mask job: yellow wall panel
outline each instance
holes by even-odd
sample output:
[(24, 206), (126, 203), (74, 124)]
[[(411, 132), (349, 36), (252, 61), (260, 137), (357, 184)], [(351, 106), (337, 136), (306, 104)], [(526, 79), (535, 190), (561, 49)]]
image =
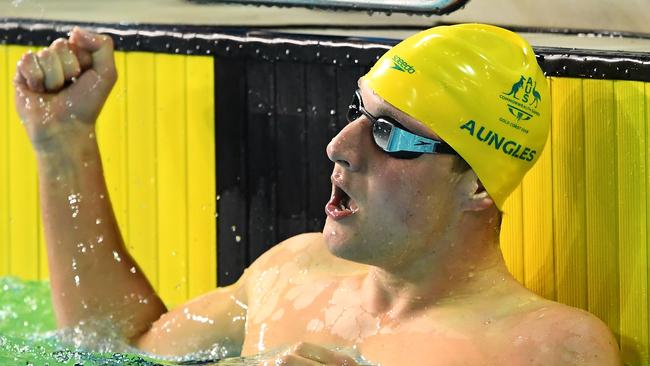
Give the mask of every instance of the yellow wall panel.
[(524, 196), (523, 205), (524, 269), (524, 282), (525, 286), (540, 295), (550, 299), (555, 299), (554, 249), (553, 244), (553, 222), (552, 211), (553, 207), (552, 186), (552, 179), (551, 142), (548, 141), (544, 150), (535, 166), (528, 172), (522, 183), (522, 191)]
[[(216, 186), (214, 144), (214, 99), (213, 62), (211, 57), (195, 57), (116, 52), (115, 57), (119, 78), (98, 120), (97, 133), (109, 194), (127, 247), (168, 304), (180, 304), (189, 298), (189, 292), (196, 296), (215, 287), (216, 280)], [(12, 274), (27, 279), (47, 279), (47, 264), (38, 202), (36, 162), (27, 138), (14, 110), (12, 79), (17, 59), (29, 48), (20, 46), (0, 46), (0, 275)]]
[[(645, 155), (646, 171), (645, 169), (646, 187), (646, 235), (646, 248), (647, 256), (646, 258), (648, 266), (646, 266), (647, 278), (647, 285), (650, 285), (650, 264), (650, 235), (648, 235), (648, 231), (650, 228), (650, 197), (648, 196), (650, 193), (650, 172), (648, 171), (650, 168), (650, 83), (645, 83), (645, 96), (644, 100), (645, 104), (645, 124), (646, 128)], [(643, 304), (645, 296), (646, 309), (650, 310), (650, 292), (646, 286), (646, 292), (637, 298)], [(648, 329), (648, 339), (645, 345), (648, 353), (650, 354), (650, 329)], [(643, 362), (650, 365), (650, 356), (649, 354)]]
[(9, 217), (9, 175), (8, 124), (7, 124), (9, 113), (8, 109), (12, 107), (9, 97), (12, 90), (12, 84), (9, 77), (9, 67), (7, 64), (7, 46), (0, 45), (0, 276), (9, 274), (10, 270), (9, 264), (10, 250), (10, 241), (9, 232), (10, 228)]
[(108, 196), (112, 203), (115, 214), (125, 242), (129, 243), (129, 235), (127, 222), (128, 198), (127, 159), (128, 154), (127, 145), (126, 94), (126, 57), (124, 52), (115, 52), (115, 61), (118, 77), (117, 81), (99, 116), (96, 127), (96, 132), (101, 154), (104, 173), (107, 182)]
[[(650, 83), (645, 83), (645, 96), (644, 100), (645, 104), (645, 124), (646, 128), (645, 155), (646, 171), (645, 169), (646, 187), (646, 242), (647, 262), (648, 266), (646, 266), (647, 278), (647, 285), (650, 285), (650, 264), (650, 235), (648, 235), (648, 231), (650, 228), (650, 197), (648, 196), (650, 193), (650, 174), (648, 170), (650, 170)], [(650, 292), (646, 286), (645, 296), (638, 296), (639, 301), (643, 304), (645, 298), (646, 308), (650, 312)], [(650, 329), (648, 329), (648, 340), (645, 345), (647, 351), (650, 355)], [(650, 356), (649, 354), (643, 362), (650, 365)]]
[(646, 127), (644, 84), (640, 82), (616, 81), (614, 86), (616, 110), (618, 165), (618, 211), (620, 283), (621, 330), (623, 334), (621, 338), (621, 346), (624, 357), (632, 363), (648, 362), (648, 312), (647, 301), (648, 291), (647, 224), (647, 195), (646, 188), (647, 180), (646, 153)]
[(523, 198), (521, 185), (519, 185), (507, 200), (504, 206), (504, 213), (501, 231), (501, 247), (507, 267), (516, 279), (524, 284), (524, 259), (523, 255), (524, 251), (523, 218), (522, 212), (523, 206)]
[[(8, 121), (9, 175), (9, 221), (11, 225), (9, 241), (12, 245), (9, 258), (11, 273), (26, 279), (39, 279), (39, 233), (38, 222), (39, 218), (38, 205), (36, 165), (35, 157), (28, 139), (14, 108), (10, 108)], [(22, 46), (8, 46), (8, 57), (7, 64), (9, 68), (8, 74), (12, 75), (18, 60), (30, 48)]]
[(186, 65), (184, 56), (159, 54), (155, 56), (155, 78), (157, 146), (158, 206), (158, 254), (159, 276), (159, 294), (166, 304), (179, 305), (187, 296), (187, 190), (187, 151), (185, 118), (186, 112)]
[(128, 160), (127, 166), (128, 192), (128, 211), (127, 224), (129, 235), (127, 247), (149, 279), (155, 288), (158, 289), (158, 270), (157, 259), (158, 255), (157, 214), (156, 148), (155, 81), (155, 71), (154, 54), (134, 52), (126, 55), (127, 125), (127, 138)]
[(616, 333), (620, 335), (619, 278), (618, 251), (618, 207), (617, 172), (617, 145), (613, 136), (616, 136), (616, 126), (613, 81), (603, 80), (583, 80), (585, 155), (585, 215), (586, 241), (588, 310), (608, 324)]
[(214, 105), (214, 66), (212, 57), (188, 57), (187, 62), (187, 102), (187, 171), (188, 205), (188, 257), (189, 297), (192, 298), (213, 289), (217, 281), (216, 250), (216, 227), (215, 223), (216, 203), (215, 140)]
[(552, 120), (551, 153), (555, 160), (552, 165), (553, 169), (553, 203), (556, 292), (556, 300), (575, 307), (586, 308), (587, 300), (585, 223), (585, 177), (583, 111), (582, 79), (552, 78)]

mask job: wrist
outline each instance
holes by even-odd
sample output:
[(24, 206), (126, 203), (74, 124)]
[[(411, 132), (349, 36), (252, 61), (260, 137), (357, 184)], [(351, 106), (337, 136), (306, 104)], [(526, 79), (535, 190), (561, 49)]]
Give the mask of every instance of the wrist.
[(67, 131), (65, 130), (57, 131), (57, 133), (32, 139), (32, 143), (35, 152), (38, 159), (45, 159), (64, 156), (82, 158), (91, 158), (98, 154), (98, 148), (94, 126), (90, 126), (81, 130)]

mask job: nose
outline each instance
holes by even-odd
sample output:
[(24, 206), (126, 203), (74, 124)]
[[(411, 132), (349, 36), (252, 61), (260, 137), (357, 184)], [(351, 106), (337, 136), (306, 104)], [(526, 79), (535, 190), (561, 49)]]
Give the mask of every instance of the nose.
[(368, 141), (364, 141), (369, 138), (368, 124), (363, 117), (347, 124), (329, 143), (326, 150), (328, 157), (331, 161), (350, 171), (357, 171), (361, 169), (366, 155), (363, 150), (368, 146)]

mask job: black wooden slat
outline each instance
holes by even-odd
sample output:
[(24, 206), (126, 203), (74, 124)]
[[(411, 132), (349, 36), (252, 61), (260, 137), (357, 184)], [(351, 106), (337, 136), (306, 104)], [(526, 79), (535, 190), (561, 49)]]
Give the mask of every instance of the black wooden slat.
[(262, 254), (277, 242), (276, 225), (275, 191), (276, 185), (276, 159), (275, 116), (274, 65), (266, 61), (252, 60), (247, 62), (248, 106), (248, 138), (247, 142), (249, 154), (248, 176), (249, 190), (249, 238), (248, 242), (249, 250), (249, 262), (251, 262)]
[(306, 166), (307, 156), (306, 146), (305, 99), (305, 69), (303, 64), (291, 62), (277, 62), (275, 66), (276, 88), (276, 130), (277, 142), (276, 146), (277, 156), (277, 197), (278, 201), (277, 212), (277, 221), (278, 239), (281, 240), (306, 231), (307, 183), (307, 170)]
[(218, 58), (215, 62), (215, 92), (216, 140), (217, 168), (217, 192), (218, 196), (217, 209), (218, 216), (217, 221), (218, 232), (217, 237), (217, 279), (219, 287), (234, 283), (238, 279), (246, 265), (246, 239), (244, 235), (247, 231), (247, 214), (246, 205), (248, 194), (246, 187), (246, 127), (246, 101), (245, 68), (243, 63), (238, 59)]
[(326, 146), (333, 137), (338, 132), (336, 106), (336, 67), (332, 65), (308, 64), (306, 68), (307, 140), (308, 172), (308, 180), (307, 231), (322, 231), (325, 219), (324, 207), (330, 196), (331, 192), (330, 176), (333, 164), (329, 160), (326, 154)]

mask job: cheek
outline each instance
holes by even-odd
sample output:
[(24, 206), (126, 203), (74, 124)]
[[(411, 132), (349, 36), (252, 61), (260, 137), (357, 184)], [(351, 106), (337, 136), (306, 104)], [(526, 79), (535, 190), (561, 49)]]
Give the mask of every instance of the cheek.
[(372, 213), (383, 217), (386, 221), (390, 221), (394, 223), (402, 223), (406, 224), (410, 221), (411, 217), (417, 214), (416, 207), (419, 198), (418, 187), (412, 179), (408, 179), (407, 172), (400, 172), (398, 173), (386, 174), (375, 181), (374, 187), (370, 187), (368, 191), (374, 193), (370, 198), (372, 205), (374, 209)]
[(444, 220), (444, 214), (449, 208), (449, 198), (451, 194), (448, 187), (443, 186), (433, 179), (423, 177), (435, 177), (436, 173), (428, 171), (424, 172), (404, 169), (397, 169), (389, 174), (387, 173), (375, 181), (375, 185), (367, 191), (377, 193), (372, 198), (373, 214), (380, 216), (379, 221), (391, 222), (391, 226), (397, 224), (413, 233), (427, 228)]

